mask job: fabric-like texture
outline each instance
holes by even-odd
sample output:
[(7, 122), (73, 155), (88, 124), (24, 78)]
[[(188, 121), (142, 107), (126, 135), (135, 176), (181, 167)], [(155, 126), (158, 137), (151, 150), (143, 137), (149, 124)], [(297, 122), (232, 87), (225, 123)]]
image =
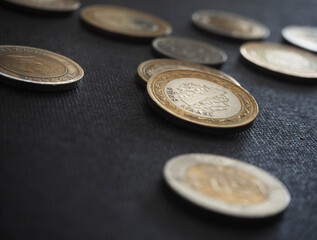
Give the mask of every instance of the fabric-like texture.
[[(317, 85), (293, 83), (251, 68), (242, 62), (238, 52), (241, 42), (225, 39), (201, 32), (192, 26), (190, 18), (193, 11), (203, 9), (215, 9), (235, 12), (258, 20), (271, 28), (270, 41), (281, 42), (281, 28), (287, 25), (317, 25), (316, 11), (317, 4), (316, 0), (221, 0), (170, 1), (138, 0), (95, 1), (82, 0), (83, 7), (95, 3), (115, 4), (139, 9), (156, 15), (168, 21), (174, 28), (173, 35), (187, 37), (207, 42), (225, 50), (228, 55), (228, 62), (223, 65), (222, 70), (236, 78), (258, 101), (260, 112), (252, 128), (239, 134), (223, 136), (215, 136), (186, 129), (169, 122), (153, 111), (146, 101), (145, 89), (136, 82), (136, 70), (139, 63), (154, 57), (150, 43), (136, 43), (114, 39), (93, 33), (80, 26), (79, 11), (67, 16), (54, 16), (35, 15), (0, 5), (0, 44), (31, 46), (50, 50), (68, 57), (79, 63), (86, 72), (82, 86), (71, 91), (51, 93), (29, 91), (0, 84), (0, 238), (4, 240), (60, 240), (67, 239), (112, 240), (135, 239), (141, 240), (234, 239), (273, 239), (298, 240), (317, 239), (317, 159), (316, 123), (317, 119)], [(167, 188), (162, 177), (162, 168), (167, 160), (176, 155), (194, 152), (219, 154), (239, 159), (265, 169), (283, 182), (288, 188), (293, 198), (289, 207), (281, 218), (263, 223), (237, 222), (207, 213), (184, 201)]]

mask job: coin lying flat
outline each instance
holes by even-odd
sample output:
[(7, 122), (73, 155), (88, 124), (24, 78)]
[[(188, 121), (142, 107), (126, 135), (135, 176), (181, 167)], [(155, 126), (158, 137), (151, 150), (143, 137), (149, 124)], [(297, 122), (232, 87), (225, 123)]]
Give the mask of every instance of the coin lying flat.
[(209, 32), (232, 38), (244, 40), (254, 40), (265, 39), (270, 35), (270, 31), (267, 27), (260, 23), (256, 21), (236, 14), (225, 12), (213, 10), (203, 10), (195, 12), (192, 16), (192, 20), (195, 25), (200, 28)]
[(30, 8), (37, 10), (45, 11), (60, 12), (68, 12), (77, 10), (80, 6), (80, 2), (76, 0), (4, 0), (5, 2), (19, 6), (23, 7)]
[(255, 166), (237, 160), (222, 156), (207, 154), (185, 154), (173, 158), (168, 161), (164, 168), (164, 177), (168, 185), (181, 196), (193, 203), (208, 210), (230, 216), (242, 218), (263, 218), (273, 216), (285, 210), (289, 204), (290, 200), (290, 195), (286, 187), (276, 178), (265, 171)]
[(228, 80), (239, 86), (241, 85), (235, 80), (235, 79), (228, 75), (224, 73), (213, 68), (202, 65), (189, 62), (180, 60), (168, 59), (164, 59), (160, 58), (162, 59), (152, 59), (141, 63), (138, 67), (138, 73), (142, 80), (141, 84), (146, 85), (149, 79), (156, 74), (167, 70), (194, 70), (207, 72), (218, 75), (220, 77), (226, 80)]
[(302, 78), (311, 79), (317, 78), (317, 56), (314, 55), (304, 50), (299, 49), (288, 45), (264, 42), (252, 42), (241, 45), (240, 52), (243, 57), (252, 63), (256, 65), (274, 72), (285, 75), (294, 77), (298, 77)]
[(188, 61), (201, 64), (210, 65), (218, 65), (224, 63), (227, 59), (226, 53), (222, 50), (206, 43), (194, 40), (184, 38), (174, 37), (160, 37), (162, 38), (157, 38), (153, 41), (152, 45), (155, 50), (159, 53), (167, 57), (173, 58), (181, 60)]
[(117, 6), (105, 5), (93, 5), (84, 8), (81, 12), (81, 19), (85, 22), (94, 27), (102, 31), (118, 35), (131, 37), (138, 38), (153, 38), (170, 34), (172, 30), (171, 26), (166, 22), (159, 18), (143, 12), (135, 10)]
[(49, 51), (31, 47), (21, 46), (2, 45), (0, 48), (0, 81), (11, 85), (31, 88), (35, 90), (67, 90), (78, 86), (79, 82), (84, 77), (84, 71), (77, 63), (61, 55)]
[(302, 26), (287, 26), (289, 27), (285, 27), (282, 31), (282, 35), (285, 40), (297, 46), (305, 49), (310, 51), (317, 52), (317, 29), (316, 27)]
[(254, 121), (258, 113), (258, 109), (257, 104), (253, 97), (245, 90), (237, 85), (214, 74), (199, 71), (187, 70), (169, 70), (157, 74), (150, 78), (147, 85), (147, 91), (149, 95), (151, 104), (153, 108), (171, 120), (186, 127), (204, 130), (223, 130), (236, 129), (248, 126)]

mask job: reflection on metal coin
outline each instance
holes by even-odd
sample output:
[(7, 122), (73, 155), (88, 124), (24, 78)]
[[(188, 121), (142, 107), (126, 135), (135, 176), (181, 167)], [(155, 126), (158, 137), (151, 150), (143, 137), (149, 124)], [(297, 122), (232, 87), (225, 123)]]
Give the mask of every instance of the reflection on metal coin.
[(57, 12), (69, 12), (77, 10), (80, 6), (81, 5), (79, 1), (77, 0), (4, 0), (5, 2), (19, 6), (36, 10), (44, 11)]
[(241, 85), (232, 77), (224, 73), (213, 68), (202, 65), (180, 60), (168, 59), (158, 58), (160, 59), (152, 59), (141, 63), (138, 68), (138, 73), (142, 80), (141, 84), (145, 86), (150, 78), (158, 73), (168, 70), (194, 70), (208, 72), (216, 75), (225, 80), (228, 80), (234, 83), (239, 86)]
[(292, 44), (310, 51), (317, 52), (317, 29), (316, 27), (302, 26), (287, 26), (289, 27), (285, 27), (282, 31), (282, 35), (284, 39)]
[(93, 5), (84, 8), (81, 12), (81, 19), (85, 22), (94, 27), (105, 32), (123, 36), (138, 38), (153, 38), (170, 34), (172, 30), (171, 26), (166, 22), (152, 15), (139, 11), (122, 7), (117, 6), (105, 5)]
[(252, 96), (244, 89), (229, 81), (224, 81), (223, 78), (211, 73), (189, 70), (170, 70), (156, 74), (148, 81), (147, 90), (150, 98), (150, 102), (153, 108), (171, 120), (186, 127), (204, 130), (237, 130), (250, 125), (254, 120), (258, 113), (258, 107), (256, 102)]
[(162, 37), (154, 40), (152, 44), (154, 49), (159, 53), (165, 56), (181, 60), (188, 61), (200, 64), (211, 65), (218, 65), (224, 63), (227, 59), (226, 53), (222, 50), (206, 43), (194, 40), (184, 38), (176, 37)]
[(78, 86), (79, 82), (84, 77), (84, 71), (77, 63), (61, 55), (49, 51), (36, 48), (21, 46), (2, 45), (0, 48), (0, 80), (5, 83), (12, 85), (30, 88), (36, 90), (67, 90)]
[(317, 57), (309, 52), (302, 50), (298, 48), (282, 44), (271, 43), (265, 42), (252, 42), (241, 45), (240, 52), (243, 57), (252, 63), (256, 65), (274, 72), (285, 75), (294, 77), (298, 77), (308, 79), (313, 79), (317, 78)]
[(242, 218), (261, 218), (270, 217), (282, 212), (286, 209), (290, 201), (290, 195), (287, 189), (278, 179), (261, 169), (250, 164), (223, 156), (207, 154), (185, 154), (173, 158), (168, 161), (164, 168), (164, 177), (168, 185), (181, 196), (193, 203), (208, 210), (222, 214)]
[(207, 31), (224, 36), (242, 40), (258, 40), (267, 38), (270, 34), (270, 30), (262, 24), (256, 21), (236, 14), (225, 12), (213, 10), (202, 10), (195, 12), (192, 16), (192, 20), (195, 25), (200, 28)]

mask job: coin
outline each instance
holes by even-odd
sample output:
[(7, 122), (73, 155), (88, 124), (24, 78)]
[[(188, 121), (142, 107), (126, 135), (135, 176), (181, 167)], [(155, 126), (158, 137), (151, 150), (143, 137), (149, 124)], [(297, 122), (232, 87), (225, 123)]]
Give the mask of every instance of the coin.
[(316, 27), (304, 26), (287, 26), (289, 27), (285, 27), (282, 31), (282, 35), (285, 40), (297, 46), (305, 49), (310, 51), (317, 52), (317, 29)]
[(172, 27), (168, 23), (161, 19), (152, 15), (139, 11), (127, 8), (117, 6), (105, 5), (93, 5), (84, 8), (81, 12), (80, 16), (83, 21), (96, 28), (105, 32), (110, 33), (117, 35), (132, 37), (137, 38), (153, 38), (161, 36), (170, 34), (172, 31)]
[(195, 25), (200, 28), (209, 32), (224, 36), (242, 40), (256, 40), (268, 38), (270, 34), (270, 31), (267, 27), (260, 23), (254, 20), (250, 19), (246, 17), (231, 13), (213, 10), (201, 10), (196, 12), (192, 16), (192, 20)]
[(180, 60), (168, 59), (164, 59), (160, 58), (162, 59), (152, 59), (141, 63), (138, 67), (138, 73), (141, 79), (142, 79), (141, 83), (142, 85), (146, 85), (149, 79), (156, 74), (167, 70), (194, 70), (203, 71), (215, 74), (224, 79), (232, 82), (239, 86), (241, 85), (235, 80), (235, 79), (228, 75), (224, 73), (213, 68), (185, 61)]
[(240, 218), (253, 218), (251, 219), (270, 217), (282, 212), (286, 209), (290, 201), (290, 195), (286, 187), (276, 178), (267, 172), (253, 165), (237, 160), (223, 156), (208, 154), (185, 154), (170, 159), (165, 165), (163, 173), (167, 184), (176, 192), (181, 196), (193, 203), (203, 208), (217, 213)]
[(0, 81), (11, 85), (29, 88), (36, 90), (65, 90), (76, 87), (78, 86), (79, 82), (84, 76), (84, 71), (77, 63), (61, 55), (49, 51), (31, 47), (21, 46), (2, 45), (0, 48)]
[(245, 90), (237, 85), (214, 74), (204, 72), (189, 70), (169, 70), (157, 74), (150, 78), (147, 85), (147, 91), (150, 98), (150, 102), (153, 108), (158, 111), (169, 119), (183, 126), (200, 130), (209, 130), (213, 131), (220, 130), (229, 130), (243, 128), (251, 125), (258, 113), (258, 107), (256, 102), (252, 96)]
[(285, 75), (294, 77), (298, 77), (308, 79), (312, 79), (317, 78), (317, 57), (309, 52), (288, 45), (264, 42), (252, 42), (244, 44), (240, 47), (240, 52), (243, 57), (252, 63), (258, 66), (274, 72)]
[(5, 2), (19, 6), (36, 10), (46, 11), (59, 12), (68, 12), (77, 10), (80, 6), (81, 5), (79, 1), (75, 0), (4, 0)]
[(177, 59), (187, 61), (208, 65), (218, 65), (224, 63), (227, 59), (226, 53), (222, 50), (206, 43), (194, 40), (184, 38), (174, 37), (161, 37), (155, 39), (152, 44), (154, 49), (159, 53), (163, 55), (168, 57)]

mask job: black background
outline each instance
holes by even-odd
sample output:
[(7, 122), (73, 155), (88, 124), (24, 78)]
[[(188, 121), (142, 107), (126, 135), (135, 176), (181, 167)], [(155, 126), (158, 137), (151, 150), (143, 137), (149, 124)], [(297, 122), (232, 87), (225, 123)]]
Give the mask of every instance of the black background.
[[(225, 50), (230, 58), (221, 69), (236, 78), (258, 101), (260, 112), (252, 128), (239, 134), (224, 136), (215, 136), (185, 129), (167, 121), (153, 111), (146, 102), (145, 91), (136, 81), (136, 68), (140, 62), (154, 57), (149, 43), (138, 44), (128, 41), (120, 41), (91, 33), (80, 25), (79, 11), (69, 16), (50, 16), (36, 15), (0, 6), (0, 44), (24, 45), (47, 49), (64, 55), (78, 62), (86, 70), (83, 85), (73, 91), (49, 93), (19, 89), (0, 84), (0, 228), (2, 239), (46, 239), (91, 239), (183, 239), (317, 239), (317, 195), (316, 158), (317, 86), (290, 82), (249, 68), (239, 59), (239, 47), (241, 43), (202, 33), (191, 25), (190, 18), (193, 11), (203, 9), (215, 9), (231, 11), (254, 18), (269, 26), (272, 34), (268, 41), (281, 42), (281, 28), (290, 24), (304, 25), (317, 25), (317, 2), (313, 0), (221, 0), (203, 0), (187, 1), (166, 0), (154, 1), (144, 0), (82, 1), (83, 6), (101, 2), (127, 6), (154, 14), (170, 22), (174, 29), (173, 35), (188, 37), (208, 42)], [(205, 213), (178, 198), (166, 187), (162, 178), (162, 168), (168, 159), (176, 155), (191, 152), (214, 153), (240, 159), (265, 169), (280, 179), (288, 187), (292, 197), (291, 205), (280, 219), (266, 223), (235, 222)]]

